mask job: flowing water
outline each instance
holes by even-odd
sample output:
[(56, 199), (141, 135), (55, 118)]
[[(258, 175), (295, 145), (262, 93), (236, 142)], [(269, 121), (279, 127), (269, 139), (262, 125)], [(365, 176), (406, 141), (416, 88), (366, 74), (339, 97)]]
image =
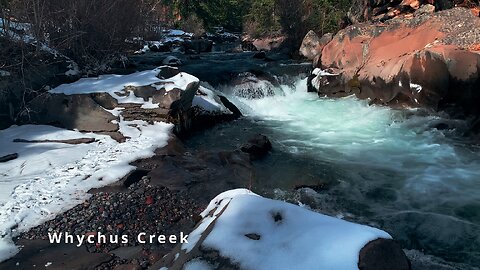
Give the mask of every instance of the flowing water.
[(197, 148), (237, 147), (253, 134), (260, 133), (267, 135), (273, 143), (274, 151), (266, 159), (255, 162), (256, 174), (254, 187), (258, 192), (277, 198), (300, 202), (322, 212), (350, 220), (380, 227), (390, 233), (407, 249), (416, 250), (453, 262), (462, 263), (459, 268), (433, 267), (428, 269), (476, 269), (480, 262), (480, 148), (460, 135), (465, 128), (464, 122), (419, 110), (396, 110), (379, 106), (369, 106), (367, 101), (362, 101), (352, 97), (337, 99), (319, 98), (316, 94), (306, 93), (306, 80), (299, 80), (295, 85), (278, 87), (274, 96), (255, 99), (234, 97), (232, 88), (227, 87), (223, 90), (243, 112), (245, 117), (235, 122), (218, 126), (191, 139), (188, 144)]

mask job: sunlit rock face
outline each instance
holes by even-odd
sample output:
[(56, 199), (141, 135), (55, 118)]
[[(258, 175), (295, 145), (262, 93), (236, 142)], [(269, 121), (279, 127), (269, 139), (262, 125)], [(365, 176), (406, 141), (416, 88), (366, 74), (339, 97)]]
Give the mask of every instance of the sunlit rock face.
[(480, 18), (476, 17), (467, 8), (455, 8), (434, 13), (418, 12), (409, 17), (400, 17), (381, 23), (365, 23), (352, 25), (341, 31), (321, 50), (321, 61), (317, 64), (323, 69), (331, 69), (340, 75), (331, 79), (329, 83), (317, 86), (319, 94), (327, 96), (343, 96), (353, 94), (362, 99), (370, 98), (373, 103), (395, 106), (422, 106), (435, 109), (441, 108), (446, 104), (454, 103), (460, 105), (469, 112), (478, 114), (480, 112), (475, 104), (480, 100), (480, 79), (480, 55), (477, 46), (480, 42)]

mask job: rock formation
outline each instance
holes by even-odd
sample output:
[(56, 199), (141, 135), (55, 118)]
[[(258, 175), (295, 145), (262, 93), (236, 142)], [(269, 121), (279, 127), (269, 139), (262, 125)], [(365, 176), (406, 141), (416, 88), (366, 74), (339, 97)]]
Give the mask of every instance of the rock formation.
[(339, 76), (325, 76), (321, 73), (310, 80), (320, 95), (336, 97), (354, 94), (359, 98), (368, 99), (373, 103), (395, 106), (409, 106), (439, 109), (451, 104), (459, 105), (468, 113), (479, 114), (480, 86), (480, 18), (475, 17), (469, 9), (460, 7), (434, 13), (430, 5), (423, 5), (410, 17), (400, 17), (383, 22), (354, 24), (336, 34), (332, 41), (316, 53), (322, 57), (317, 66), (323, 70), (327, 70)]

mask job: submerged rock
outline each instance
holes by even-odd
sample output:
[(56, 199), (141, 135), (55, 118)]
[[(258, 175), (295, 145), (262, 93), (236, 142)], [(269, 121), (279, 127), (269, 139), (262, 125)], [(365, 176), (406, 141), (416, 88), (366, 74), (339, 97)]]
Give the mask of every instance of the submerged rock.
[(263, 157), (268, 154), (268, 152), (272, 150), (272, 146), (270, 140), (264, 135), (259, 134), (254, 137), (250, 139), (247, 143), (241, 146), (241, 151), (242, 151), (249, 154), (252, 160), (259, 159)]

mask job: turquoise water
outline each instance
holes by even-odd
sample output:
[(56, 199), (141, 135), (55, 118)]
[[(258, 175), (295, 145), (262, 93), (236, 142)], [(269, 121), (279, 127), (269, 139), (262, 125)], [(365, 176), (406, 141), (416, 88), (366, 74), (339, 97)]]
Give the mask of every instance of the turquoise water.
[[(392, 234), (406, 249), (419, 250), (449, 261), (465, 263), (460, 269), (469, 269), (480, 264), (480, 149), (462, 136), (466, 124), (462, 121), (449, 119), (443, 115), (423, 112), (419, 110), (395, 110), (385, 107), (368, 105), (368, 101), (362, 101), (352, 97), (337, 99), (320, 98), (315, 94), (306, 92), (306, 80), (300, 80), (294, 85), (276, 88), (277, 95), (260, 99), (248, 99), (229, 96), (246, 117), (234, 123), (222, 125), (191, 140), (190, 145), (206, 149), (214, 145), (237, 147), (254, 133), (263, 133), (271, 139), (274, 147), (272, 154), (264, 160), (256, 162), (256, 190), (277, 198), (303, 202), (308, 201), (308, 206), (328, 214), (382, 228)], [(439, 124), (446, 124), (450, 128), (439, 130), (435, 127)], [(235, 92), (227, 87), (223, 90), (226, 94)], [(315, 191), (302, 189), (294, 191), (301, 187), (312, 187)]]

